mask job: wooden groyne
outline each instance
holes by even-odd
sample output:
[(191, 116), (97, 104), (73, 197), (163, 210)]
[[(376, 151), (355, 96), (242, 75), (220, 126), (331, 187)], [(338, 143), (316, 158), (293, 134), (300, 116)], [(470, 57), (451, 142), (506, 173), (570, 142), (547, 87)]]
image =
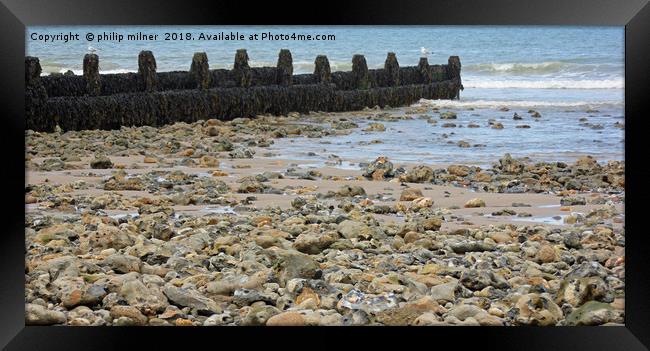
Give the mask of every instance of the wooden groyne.
[(289, 50), (280, 50), (276, 67), (249, 67), (246, 49), (236, 51), (233, 69), (210, 69), (206, 53), (195, 53), (189, 71), (157, 72), (156, 59), (151, 51), (143, 51), (138, 55), (138, 73), (99, 74), (99, 57), (95, 54), (85, 54), (83, 61), (83, 75), (56, 75), (42, 76), (39, 58), (25, 57), (26, 101), (26, 128), (38, 131), (52, 131), (57, 124), (64, 130), (101, 129), (117, 129), (123, 126), (160, 125), (182, 121), (187, 122), (211, 118), (226, 120), (238, 117), (252, 117), (262, 114), (284, 115), (290, 112), (306, 113), (316, 111), (336, 112), (358, 110), (368, 107), (403, 106), (412, 104), (421, 99), (457, 99), (462, 86), (460, 74), (461, 66), (459, 56), (450, 56), (446, 65), (429, 65), (427, 58), (421, 58), (417, 67), (400, 67), (395, 54), (388, 53), (383, 69), (368, 69), (364, 55), (354, 55), (350, 72), (331, 72), (327, 56), (316, 56), (314, 74), (293, 74), (292, 56)]

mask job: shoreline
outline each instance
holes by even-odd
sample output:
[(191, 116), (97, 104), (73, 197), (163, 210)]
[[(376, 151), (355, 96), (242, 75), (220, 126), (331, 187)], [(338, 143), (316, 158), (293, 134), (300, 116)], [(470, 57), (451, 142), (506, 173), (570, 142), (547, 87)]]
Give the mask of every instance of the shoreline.
[(29, 324), (104, 325), (587, 325), (624, 323), (625, 221), (624, 161), (599, 162), (591, 157), (581, 157), (575, 162), (529, 162), (505, 155), (495, 155), (492, 168), (469, 167), (462, 164), (401, 163), (373, 155), (364, 160), (329, 157), (323, 163), (301, 158), (270, 158), (265, 155), (278, 139), (332, 136), (340, 131), (362, 133), (361, 126), (344, 125), (378, 111), (362, 111), (353, 113), (317, 115), (330, 125), (319, 129), (299, 122), (303, 116), (294, 113), (282, 118), (237, 119), (227, 122), (211, 120), (154, 127), (124, 128), (112, 131), (84, 131), (60, 133), (25, 133), (28, 152), (26, 163), (26, 305)]

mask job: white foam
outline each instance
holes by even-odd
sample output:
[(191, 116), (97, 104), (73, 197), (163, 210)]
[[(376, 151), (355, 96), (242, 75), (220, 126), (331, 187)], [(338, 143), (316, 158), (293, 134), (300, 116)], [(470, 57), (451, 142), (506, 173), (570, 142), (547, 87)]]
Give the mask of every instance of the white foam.
[(547, 101), (512, 100), (464, 100), (459, 100), (433, 100), (421, 99), (419, 102), (420, 105), (424, 105), (445, 108), (485, 108), (516, 107), (553, 107), (576, 108), (589, 108), (603, 106), (621, 106), (624, 101), (579, 101), (569, 102)]
[(464, 88), (499, 89), (511, 88), (532, 89), (624, 89), (624, 80), (620, 79), (590, 80), (539, 80), (535, 81), (531, 80), (472, 80), (464, 79), (463, 84)]

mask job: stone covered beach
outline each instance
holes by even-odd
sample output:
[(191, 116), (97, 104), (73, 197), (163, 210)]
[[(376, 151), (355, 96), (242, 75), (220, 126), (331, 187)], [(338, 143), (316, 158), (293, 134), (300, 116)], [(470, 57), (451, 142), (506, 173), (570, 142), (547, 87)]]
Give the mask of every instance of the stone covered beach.
[[(539, 162), (534, 159), (495, 154), (491, 167), (456, 164), (400, 163), (378, 154), (361, 159), (348, 159), (328, 154), (325, 163), (314, 165), (312, 160), (286, 158), (272, 147), (288, 140), (313, 140), (354, 133), (373, 133), (378, 144), (390, 125), (405, 119), (426, 119), (432, 128), (453, 128), (462, 137), (463, 118), (443, 109), (418, 106), (402, 109), (367, 109), (360, 112), (295, 114), (223, 121), (212, 120), (163, 126), (45, 133), (26, 131), (25, 303), (27, 325), (165, 325), (190, 326), (253, 325), (488, 325), (492, 326), (619, 325), (624, 323), (625, 282), (624, 161), (603, 162), (583, 154), (572, 162)], [(467, 128), (504, 129), (502, 122), (487, 121)], [(535, 110), (515, 113), (526, 122), (541, 117)]]

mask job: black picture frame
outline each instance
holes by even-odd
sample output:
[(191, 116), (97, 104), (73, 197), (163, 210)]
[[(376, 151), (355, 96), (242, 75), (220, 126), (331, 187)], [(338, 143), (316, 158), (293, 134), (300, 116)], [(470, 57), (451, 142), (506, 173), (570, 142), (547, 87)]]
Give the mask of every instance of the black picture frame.
[[(604, 350), (644, 350), (650, 347), (649, 269), (650, 263), (643, 237), (649, 235), (643, 224), (644, 207), (650, 197), (646, 181), (650, 172), (643, 170), (648, 146), (644, 139), (650, 73), (650, 6), (646, 0), (620, 1), (537, 0), (533, 1), (440, 1), (436, 2), (342, 1), (265, 2), (256, 4), (245, 2), (217, 3), (213, 1), (124, 1), (40, 0), (36, 1), (0, 0), (0, 93), (4, 134), (2, 140), (4, 179), (0, 186), (4, 199), (4, 230), (0, 238), (0, 344), (11, 350), (106, 349), (147, 347), (152, 350), (174, 346), (188, 349), (201, 346), (195, 344), (207, 342), (208, 347), (226, 347), (228, 341), (235, 341), (235, 347), (248, 346), (253, 341), (272, 346), (303, 348), (325, 345), (344, 348), (394, 343), (403, 347), (415, 347), (415, 343), (424, 343), (424, 347), (443, 347), (484, 349), (553, 350), (567, 349)], [(487, 327), (385, 328), (291, 328), (45, 327), (25, 326), (24, 317), (24, 166), (24, 79), (25, 27), (32, 25), (112, 24), (116, 25), (137, 24), (293, 24), (370, 25), (392, 24), (491, 25), (625, 25), (625, 102), (626, 216), (626, 286), (625, 327), (537, 327), (493, 328)]]

